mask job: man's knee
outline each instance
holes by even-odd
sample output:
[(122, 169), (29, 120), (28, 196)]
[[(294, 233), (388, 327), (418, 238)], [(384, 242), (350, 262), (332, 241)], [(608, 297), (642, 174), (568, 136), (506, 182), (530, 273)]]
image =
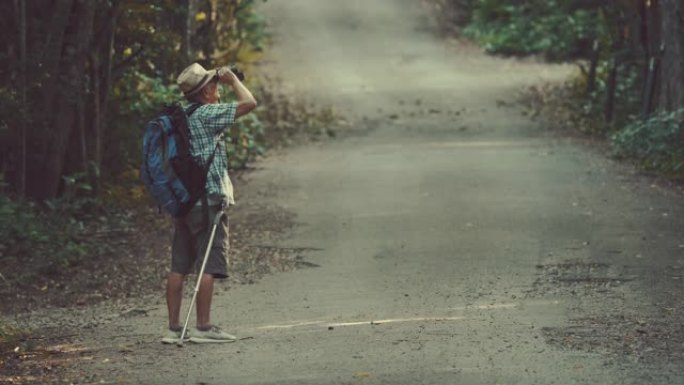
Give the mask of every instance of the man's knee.
[(209, 273), (203, 273), (200, 281), (200, 285), (211, 284), (213, 284), (214, 280), (215, 279), (213, 274)]
[(174, 272), (170, 272), (167, 276), (167, 286), (172, 287), (182, 287), (184, 281), (185, 275), (180, 273)]

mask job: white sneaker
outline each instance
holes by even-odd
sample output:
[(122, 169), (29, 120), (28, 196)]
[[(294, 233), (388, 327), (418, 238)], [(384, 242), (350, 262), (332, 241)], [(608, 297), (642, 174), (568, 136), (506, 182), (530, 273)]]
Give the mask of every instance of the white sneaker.
[[(174, 344), (178, 342), (180, 338), (182, 330), (175, 330), (167, 329), (166, 333), (164, 335), (161, 340), (162, 343), (167, 344)], [(189, 331), (186, 331), (185, 338), (184, 336), (184, 341), (188, 341), (188, 337)]]
[(196, 343), (218, 343), (233, 342), (237, 340), (237, 337), (234, 336), (223, 331), (218, 327), (212, 325), (209, 330), (203, 331), (198, 329), (194, 329), (190, 332), (190, 336), (189, 341)]

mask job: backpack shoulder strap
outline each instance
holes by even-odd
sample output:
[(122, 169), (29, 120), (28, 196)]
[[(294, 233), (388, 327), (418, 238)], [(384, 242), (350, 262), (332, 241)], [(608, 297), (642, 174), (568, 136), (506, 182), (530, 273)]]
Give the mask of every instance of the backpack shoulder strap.
[(185, 110), (186, 115), (189, 117), (200, 107), (203, 105), (200, 103), (193, 103), (189, 105)]
[[(209, 226), (208, 199), (207, 194), (205, 190), (201, 197), (202, 214), (205, 220), (205, 227)], [(220, 147), (218, 141), (211, 155), (207, 162), (206, 166), (204, 170), (204, 176), (205, 182), (208, 177), (209, 171), (211, 167), (217, 152)], [(185, 109), (185, 113), (188, 118), (200, 107), (204, 104), (198, 103), (192, 103)], [(189, 121), (188, 123), (188, 129), (189, 127)]]

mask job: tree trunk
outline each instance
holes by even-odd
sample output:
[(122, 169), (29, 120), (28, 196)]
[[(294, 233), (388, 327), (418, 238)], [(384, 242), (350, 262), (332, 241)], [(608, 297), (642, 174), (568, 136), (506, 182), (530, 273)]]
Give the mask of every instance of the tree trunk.
[(194, 20), (196, 13), (196, 0), (187, 0), (187, 11), (186, 26), (184, 38), (184, 51), (186, 58), (187, 63), (191, 62), (194, 58), (192, 46), (192, 42), (194, 29)]
[(60, 82), (55, 94), (55, 106), (48, 144), (42, 164), (41, 178), (37, 178), (36, 183), (32, 187), (32, 196), (39, 199), (52, 198), (58, 196), (65, 156), (68, 150), (68, 140), (76, 121), (76, 115), (79, 99), (84, 97), (82, 92), (84, 81), (85, 64), (87, 53), (93, 34), (93, 21), (97, 2), (89, 0), (79, 0), (77, 5), (73, 19), (77, 25), (67, 36), (67, 43), (63, 50), (67, 55), (63, 60), (67, 67), (63, 82)]
[(214, 0), (209, 2), (204, 6), (208, 8), (208, 16), (204, 23), (205, 25), (206, 37), (205, 35), (202, 48), (204, 59), (208, 65), (210, 64), (214, 55), (214, 50), (215, 42), (218, 31), (217, 30), (217, 2)]
[(659, 109), (667, 111), (673, 111), (679, 109), (684, 108), (684, 2), (681, 0), (660, 0), (662, 14), (661, 35), (665, 51), (662, 59), (661, 70), (661, 77), (659, 97)]
[(600, 54), (599, 45), (600, 43), (598, 39), (594, 39), (592, 46), (592, 51), (590, 59), (590, 67), (588, 76), (587, 81), (587, 87), (586, 91), (589, 96), (596, 90), (596, 85), (597, 71), (600, 59)]
[(619, 66), (616, 57), (613, 57), (611, 60), (607, 84), (607, 90), (604, 118), (605, 123), (612, 126), (614, 122), (615, 102), (618, 73)]
[(92, 128), (94, 153), (93, 156), (93, 161), (95, 169), (92, 175), (89, 173), (91, 184), (96, 187), (96, 191), (98, 191), (97, 186), (99, 177), (98, 176), (101, 165), (101, 136), (103, 120), (101, 101), (101, 97), (102, 93), (100, 84), (101, 82), (101, 66), (98, 52), (95, 52), (92, 57), (91, 61), (92, 65), (93, 89), (94, 98), (93, 99), (93, 123)]
[(657, 17), (659, 13), (659, 9), (658, 0), (642, 0), (640, 9), (641, 25), (641, 34), (640, 39), (644, 57), (642, 78), (641, 109), (641, 115), (642, 119), (647, 119), (653, 111), (655, 103), (654, 100), (656, 96), (655, 91), (657, 89), (660, 64), (660, 22)]
[(44, 79), (42, 90), (43, 94), (43, 104), (42, 109), (45, 119), (50, 119), (53, 114), (52, 105), (59, 80), (60, 65), (63, 53), (63, 42), (72, 12), (73, 0), (56, 0), (52, 9), (52, 15), (50, 26), (47, 31), (46, 41), (40, 58), (38, 64), (42, 70), (40, 74)]
[(26, 21), (26, 0), (21, 0), (20, 5), (20, 66), (21, 64), (20, 75), (21, 109), (21, 142), (20, 181), (19, 192), (21, 197), (25, 197), (26, 193), (27, 157), (27, 112), (28, 108), (27, 97), (27, 49), (26, 32), (27, 28)]
[(85, 104), (86, 100), (85, 95), (88, 91), (84, 89), (77, 99), (77, 121), (79, 133), (79, 136), (81, 163), (82, 172), (87, 173), (88, 169), (88, 157), (87, 144), (86, 121), (86, 106)]
[(114, 2), (109, 13), (108, 25), (106, 29), (106, 39), (104, 47), (95, 52), (92, 57), (93, 69), (94, 104), (93, 131), (94, 155), (93, 154), (94, 169), (91, 175), (91, 182), (97, 192), (100, 188), (100, 172), (102, 168), (102, 152), (104, 124), (107, 118), (112, 75), (112, 59), (114, 48), (117, 24), (120, 8), (120, 2)]

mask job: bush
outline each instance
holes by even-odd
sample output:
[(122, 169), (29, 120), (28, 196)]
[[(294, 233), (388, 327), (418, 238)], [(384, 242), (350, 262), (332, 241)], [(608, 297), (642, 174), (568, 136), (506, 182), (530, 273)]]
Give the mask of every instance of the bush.
[[(33, 264), (35, 274), (50, 274), (62, 267), (74, 265), (87, 255), (102, 253), (107, 247), (96, 240), (88, 241), (87, 238), (85, 222), (98, 215), (93, 210), (92, 200), (85, 198), (76, 199), (70, 198), (62, 198), (49, 201), (42, 204), (15, 201), (4, 195), (0, 195), (0, 260), (2, 265), (23, 264)], [(19, 280), (31, 277), (11, 277)], [(88, 209), (92, 213), (85, 213)]]
[(552, 60), (565, 60), (586, 55), (590, 43), (598, 34), (602, 24), (597, 13), (586, 9), (574, 8), (571, 1), (538, 0), (516, 4), (495, 0), (478, 0), (475, 4), (470, 24), (463, 30), (466, 36), (474, 39), (489, 52), (507, 55), (520, 55), (541, 54)]
[[(578, 129), (585, 133), (605, 135), (612, 127), (604, 122), (608, 89), (608, 81), (610, 66), (609, 62), (601, 62), (598, 66), (594, 92), (587, 94), (587, 74), (583, 73), (574, 79), (571, 95), (572, 100), (568, 107), (577, 110), (579, 114), (586, 118), (589, 124), (579, 125)], [(641, 95), (641, 73), (639, 67), (632, 65), (624, 65), (619, 67), (615, 91), (614, 119), (613, 127), (621, 127), (629, 123), (632, 115), (640, 109)]]
[(240, 169), (245, 167), (249, 161), (253, 161), (256, 156), (265, 154), (264, 135), (264, 126), (256, 114), (249, 114), (238, 119), (232, 127), (230, 137), (227, 142), (227, 152), (230, 169)]
[(165, 79), (150, 77), (138, 71), (131, 69), (124, 74), (123, 79), (114, 88), (113, 94), (115, 99), (114, 110), (111, 116), (117, 117), (109, 120), (108, 124), (109, 128), (105, 133), (105, 141), (103, 163), (105, 170), (104, 180), (109, 181), (116, 178), (131, 167), (138, 168), (142, 160), (142, 130), (145, 122), (162, 110), (163, 104), (181, 100), (181, 92), (175, 83), (170, 85)]
[(669, 174), (684, 176), (684, 109), (676, 111), (657, 114), (646, 120), (639, 119), (635, 120), (609, 137), (615, 154), (622, 157), (627, 156), (637, 158), (646, 169), (658, 171)]
[[(0, 322), (0, 352), (10, 351), (15, 348), (22, 338), (26, 337), (27, 333), (27, 330), (22, 330), (14, 326)], [(1, 357), (0, 358), (0, 364), (2, 364)]]

